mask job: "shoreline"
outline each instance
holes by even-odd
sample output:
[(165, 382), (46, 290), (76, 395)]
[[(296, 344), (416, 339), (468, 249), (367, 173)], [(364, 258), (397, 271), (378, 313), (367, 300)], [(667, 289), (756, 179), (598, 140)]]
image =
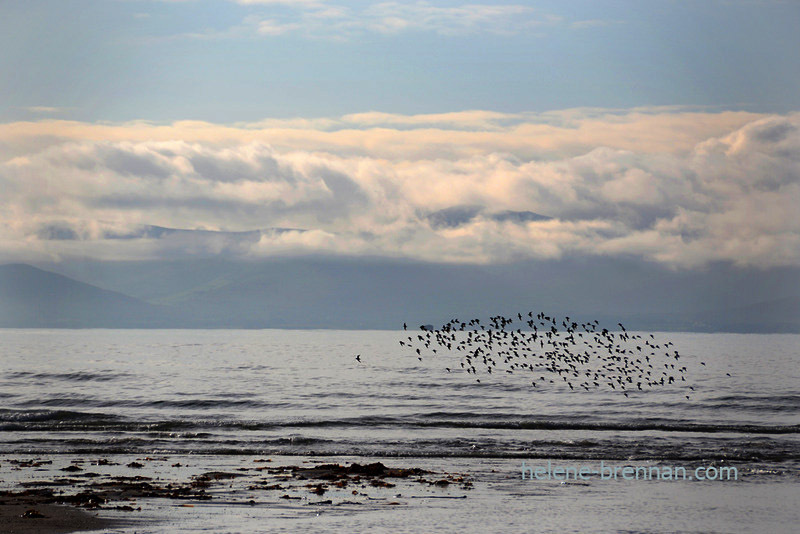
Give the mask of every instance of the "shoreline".
[[(176, 509), (226, 506), (250, 511), (257, 507), (338, 507), (344, 509), (377, 503), (381, 506), (400, 506), (399, 497), (410, 499), (426, 497), (464, 499), (473, 486), (469, 475), (385, 464), (381, 460), (368, 463), (339, 462), (340, 458), (294, 458), (294, 463), (278, 463), (269, 458), (255, 458), (251, 456), (186, 456), (177, 458), (160, 456), (135, 458), (110, 455), (94, 459), (68, 458), (64, 454), (29, 459), (3, 458), (0, 465), (18, 474), (15, 481), (5, 476), (1, 481), (6, 489), (0, 490), (0, 520), (13, 532), (23, 533), (62, 534), (136, 525), (146, 527), (173, 516)], [(218, 460), (230, 464), (213, 470)], [(454, 487), (461, 493), (452, 496)]]
[[(685, 515), (661, 518), (670, 530), (690, 524), (698, 531), (752, 532), (757, 530), (779, 532), (797, 521), (791, 504), (800, 484), (792, 471), (796, 461), (768, 466), (749, 464), (737, 481), (717, 482), (604, 479), (596, 475), (585, 480), (520, 479), (520, 459), (496, 458), (441, 458), (329, 457), (206, 455), (91, 455), (63, 454), (38, 456), (0, 455), (0, 520), (11, 532), (53, 534), (84, 532), (154, 533), (178, 528), (183, 532), (246, 532), (314, 530), (345, 532), (375, 530), (407, 532), (454, 528), (471, 533), (489, 531), (528, 532), (533, 522), (548, 531), (567, 524), (567, 531), (598, 533), (618, 530), (647, 531), (654, 498), (679, 507)], [(654, 465), (659, 461), (611, 461), (611, 465)], [(46, 517), (21, 517), (29, 509)], [(565, 460), (558, 464), (579, 467), (582, 462)]]
[(122, 526), (125, 522), (113, 518), (101, 517), (99, 513), (86, 510), (71, 505), (51, 504), (39, 502), (35, 499), (19, 499), (3, 502), (0, 506), (0, 521), (6, 532), (16, 534), (63, 534), (92, 531)]

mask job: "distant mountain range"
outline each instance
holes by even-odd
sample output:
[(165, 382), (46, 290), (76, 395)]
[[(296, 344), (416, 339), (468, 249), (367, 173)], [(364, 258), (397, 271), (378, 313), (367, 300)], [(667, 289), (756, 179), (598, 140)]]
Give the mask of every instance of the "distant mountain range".
[(161, 306), (150, 304), (117, 292), (106, 290), (24, 264), (10, 264), (0, 266), (0, 327), (105, 327), (112, 328), (151, 327), (169, 318), (171, 310)]
[(704, 271), (672, 271), (647, 262), (604, 259), (527, 262), (492, 266), (439, 264), (371, 258), (302, 257), (247, 262), (206, 259), (187, 261), (116, 262), (86, 261), (41, 265), (9, 264), (0, 266), (0, 327), (131, 328), (356, 328), (395, 329), (403, 324), (440, 324), (454, 317), (465, 318), (539, 310), (586, 320), (595, 318), (610, 326), (620, 322), (633, 329), (661, 330), (752, 332), (800, 332), (800, 269), (744, 270), (719, 264)]

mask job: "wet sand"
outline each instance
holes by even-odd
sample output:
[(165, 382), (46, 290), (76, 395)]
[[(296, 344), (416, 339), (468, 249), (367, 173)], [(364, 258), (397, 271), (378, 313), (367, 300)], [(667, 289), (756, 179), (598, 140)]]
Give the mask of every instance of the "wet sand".
[[(607, 532), (794, 532), (800, 517), (796, 509), (797, 482), (790, 465), (769, 467), (739, 463), (740, 479), (729, 483), (603, 480), (596, 476), (587, 481), (521, 480), (519, 459), (414, 457), (401, 458), (215, 455), (172, 455), (166, 456), (57, 454), (39, 457), (0, 456), (0, 532), (116, 532), (128, 534), (230, 532), (234, 533), (320, 531), (344, 533), (374, 531), (405, 533), (445, 530), (469, 533), (552, 531), (599, 534)], [(652, 465), (648, 462), (608, 461), (608, 465)], [(28, 509), (46, 517), (21, 517)], [(581, 462), (558, 460), (568, 466), (579, 467)]]
[(191, 508), (200, 503), (245, 507), (284, 505), (352, 508), (361, 505), (399, 506), (401, 497), (421, 496), (424, 491), (435, 491), (439, 497), (465, 498), (467, 495), (449, 496), (449, 489), (456, 488), (463, 493), (473, 488), (470, 477), (462, 474), (432, 471), (416, 467), (390, 467), (381, 462), (363, 463), (334, 463), (309, 460), (295, 464), (275, 465), (270, 458), (241, 458), (235, 470), (198, 472), (196, 465), (170, 461), (167, 457), (144, 457), (130, 461), (107, 458), (62, 460), (59, 456), (52, 458), (7, 459), (3, 462), (15, 476), (2, 480), (6, 489), (0, 491), (0, 517), (10, 532), (66, 533), (130, 526), (138, 522), (145, 528), (159, 521), (141, 507), (156, 502), (172, 502), (168, 509)]
[(11, 499), (0, 505), (0, 523), (4, 532), (19, 534), (63, 534), (72, 532), (87, 531), (112, 528), (120, 524), (117, 520), (100, 517), (98, 512), (91, 512), (69, 505), (43, 504), (38, 499), (24, 500)]

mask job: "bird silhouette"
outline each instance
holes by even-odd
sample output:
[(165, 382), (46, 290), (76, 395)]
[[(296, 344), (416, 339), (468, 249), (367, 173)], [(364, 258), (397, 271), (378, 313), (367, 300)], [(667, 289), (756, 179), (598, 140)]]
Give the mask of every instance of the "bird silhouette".
[[(437, 328), (430, 325), (420, 325), (420, 334), (400, 341), (400, 346), (415, 353), (420, 362), (426, 354), (435, 359), (458, 354), (460, 360), (458, 368), (445, 367), (446, 371), (476, 375), (485, 373), (490, 376), (536, 373), (537, 380), (530, 382), (534, 389), (538, 383), (554, 384), (554, 376), (571, 391), (589, 391), (607, 388), (629, 397), (626, 387), (640, 391), (686, 383), (688, 367), (675, 365), (681, 356), (672, 341), (659, 342), (652, 333), (642, 335), (628, 330), (622, 323), (616, 323), (620, 330), (614, 331), (601, 327), (599, 320), (578, 321), (568, 316), (560, 319), (554, 315), (541, 312), (527, 311), (506, 316), (498, 315), (483, 319), (462, 320), (454, 318)], [(662, 350), (671, 347), (669, 352)]]

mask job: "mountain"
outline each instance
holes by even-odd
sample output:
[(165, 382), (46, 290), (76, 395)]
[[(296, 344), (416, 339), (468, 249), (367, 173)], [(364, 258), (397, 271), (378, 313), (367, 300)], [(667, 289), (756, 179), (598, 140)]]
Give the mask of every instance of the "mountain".
[(23, 264), (0, 265), (0, 327), (60, 327), (75, 328), (98, 327), (152, 327), (163, 323), (170, 318), (168, 310), (116, 292), (102, 289), (64, 276)]
[(59, 271), (61, 276), (27, 266), (4, 266), (0, 271), (0, 324), (26, 326), (73, 326), (227, 328), (396, 328), (405, 321), (412, 325), (439, 324), (455, 317), (466, 318), (537, 310), (615, 325), (618, 321), (633, 329), (660, 330), (763, 332), (800, 332), (800, 298), (785, 296), (798, 292), (799, 269), (743, 270), (727, 265), (710, 266), (706, 271), (678, 271), (635, 260), (583, 259), (521, 262), (502, 265), (453, 265), (375, 258), (290, 257), (251, 261), (229, 261), (217, 259), (135, 262), (68, 262), (38, 266)]
[(726, 324), (731, 330), (747, 330), (747, 325), (755, 323), (771, 325), (771, 332), (800, 332), (800, 296), (791, 296), (752, 304), (727, 310), (718, 310), (705, 315), (709, 317), (714, 317), (717, 321)]

